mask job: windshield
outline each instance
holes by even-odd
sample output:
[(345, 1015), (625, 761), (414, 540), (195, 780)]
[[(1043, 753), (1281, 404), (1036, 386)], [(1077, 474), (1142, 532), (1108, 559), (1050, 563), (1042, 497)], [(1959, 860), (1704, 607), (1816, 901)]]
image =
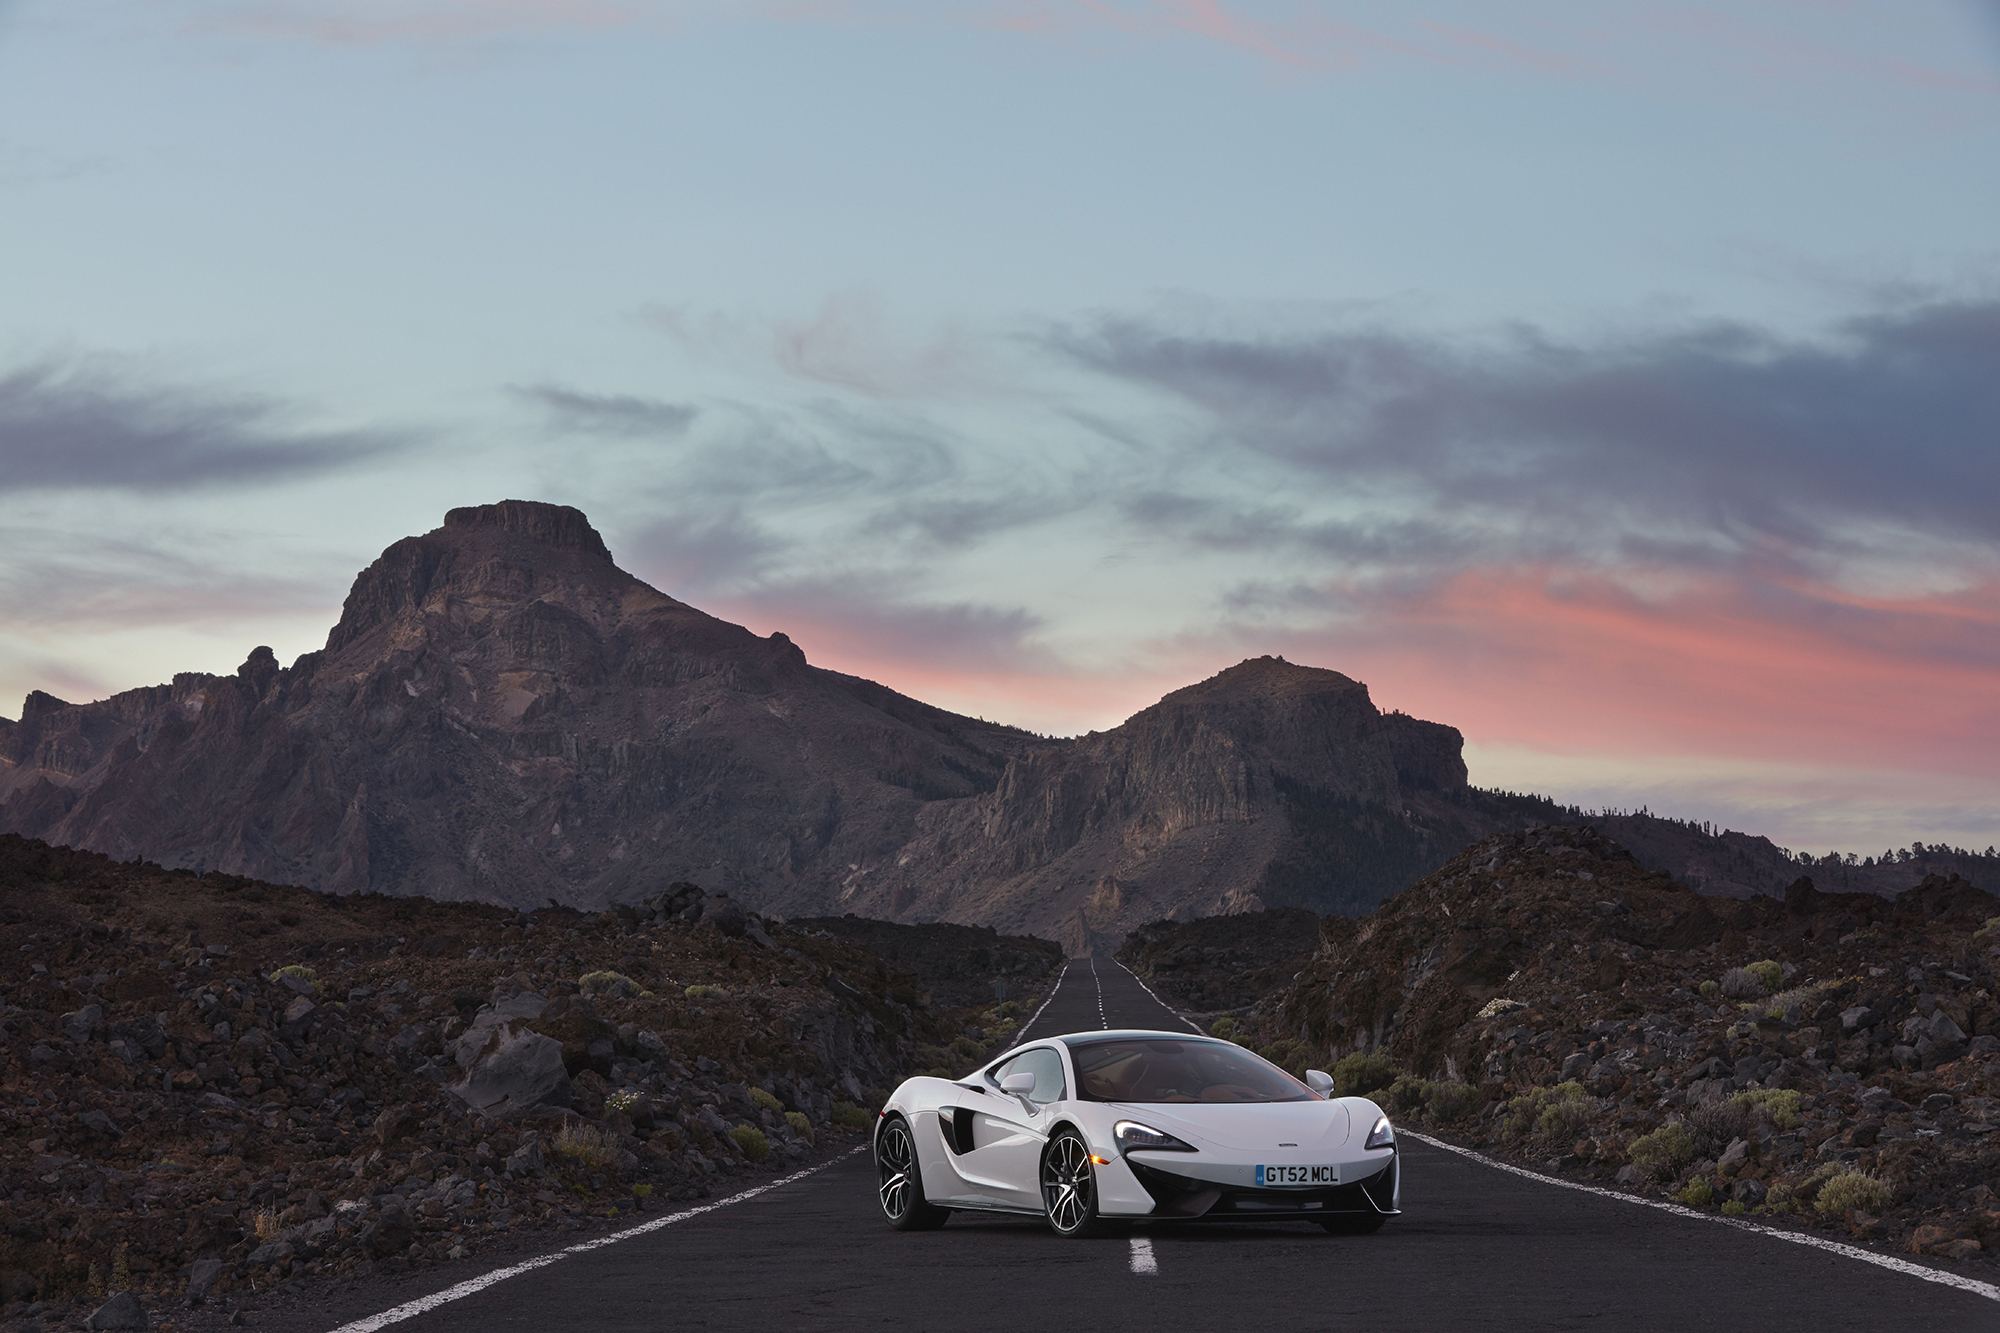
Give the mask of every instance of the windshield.
[(1081, 1096), (1087, 1100), (1135, 1103), (1232, 1103), (1312, 1100), (1316, 1095), (1282, 1070), (1235, 1044), (1217, 1041), (1185, 1041), (1163, 1038), (1114, 1038), (1071, 1046)]

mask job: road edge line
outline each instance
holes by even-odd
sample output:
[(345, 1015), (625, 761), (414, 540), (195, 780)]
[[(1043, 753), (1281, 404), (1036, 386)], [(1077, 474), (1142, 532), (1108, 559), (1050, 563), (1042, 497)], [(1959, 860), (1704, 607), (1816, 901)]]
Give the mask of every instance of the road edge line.
[(1199, 1035), (1209, 1035), (1190, 1019), (1160, 998), (1151, 988), (1120, 960), (1114, 958), (1113, 961), (1133, 979), (1157, 1003)]
[(1068, 970), (1069, 961), (1065, 960), (1064, 965), (1048, 995), (1028, 1021), (1020, 1027), (1015, 1038), (1006, 1049), (1011, 1050), (1023, 1041), (1027, 1032), (1039, 1019), (1042, 1013), (1058, 992)]
[(1676, 1216), (1732, 1227), (1864, 1262), (2000, 1302), (2000, 1287), (1973, 1279), (1821, 1237), (1778, 1229), (1737, 1218), (1725, 1217), (1661, 1200), (1649, 1199), (1593, 1185), (1546, 1175), (1398, 1126), (1396, 1133), (1508, 1173), (1545, 1184), (1595, 1195), (1620, 1202), (1656, 1209)]
[(331, 1333), (370, 1333), (471, 1295), (516, 1276), (554, 1264), (563, 1259), (598, 1249), (737, 1204), (810, 1176), (867, 1149), (865, 1143), (828, 1160), (779, 1179), (747, 1189), (725, 1199), (691, 1208), (601, 1237), (596, 1238), (468, 1279), (429, 1296), (421, 1297), (375, 1315), (341, 1325)]

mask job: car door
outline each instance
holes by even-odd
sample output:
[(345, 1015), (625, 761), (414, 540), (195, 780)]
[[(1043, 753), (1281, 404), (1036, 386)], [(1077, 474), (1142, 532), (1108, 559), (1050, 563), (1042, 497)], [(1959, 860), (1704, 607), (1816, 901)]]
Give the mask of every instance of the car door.
[[(1052, 1106), (1067, 1096), (1061, 1054), (1052, 1047), (1035, 1047), (1009, 1058), (977, 1076), (981, 1091), (968, 1091), (961, 1099), (961, 1107), (969, 1112), (970, 1145), (958, 1164), (960, 1175), (975, 1181), (1001, 1206), (1037, 1211), (1042, 1209), (1039, 1175), (1041, 1157), (1054, 1116)], [(1000, 1085), (1008, 1075), (1026, 1073), (1036, 1075), (1035, 1091), (1024, 1096), (1003, 1092)]]

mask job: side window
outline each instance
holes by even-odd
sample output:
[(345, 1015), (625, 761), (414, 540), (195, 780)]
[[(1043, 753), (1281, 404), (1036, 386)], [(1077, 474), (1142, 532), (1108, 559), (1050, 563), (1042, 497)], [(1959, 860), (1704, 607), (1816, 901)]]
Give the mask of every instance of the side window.
[(1061, 1058), (1055, 1049), (1043, 1047), (1028, 1051), (993, 1068), (987, 1076), (996, 1088), (1007, 1075), (1032, 1072), (1036, 1077), (1036, 1085), (1030, 1099), (1036, 1103), (1045, 1105), (1063, 1099), (1066, 1091)]

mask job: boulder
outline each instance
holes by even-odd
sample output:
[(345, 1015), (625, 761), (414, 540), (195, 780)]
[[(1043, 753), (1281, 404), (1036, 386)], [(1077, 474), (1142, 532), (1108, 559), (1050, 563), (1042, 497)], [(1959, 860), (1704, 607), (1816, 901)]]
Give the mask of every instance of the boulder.
[(87, 1043), (96, 1029), (102, 1025), (103, 1013), (101, 1005), (89, 1004), (62, 1016), (63, 1031), (70, 1041), (79, 1044)]
[(525, 1030), (511, 1030), (489, 1044), (468, 1068), (465, 1079), (450, 1089), (454, 1094), (489, 1118), (500, 1118), (547, 1110), (568, 1109), (572, 1103), (571, 1081), (563, 1060), (563, 1044), (553, 1038)]
[(195, 1260), (190, 1269), (187, 1283), (186, 1296), (190, 1303), (196, 1303), (207, 1297), (220, 1277), (223, 1270), (222, 1262), (212, 1255)]
[(470, 1068), (489, 1045), (504, 1037), (513, 1024), (531, 1021), (540, 1017), (548, 1006), (544, 997), (532, 991), (524, 991), (487, 1005), (478, 1010), (463, 1034), (449, 1048), (455, 1063), (461, 1068)]
[(105, 1111), (100, 1109), (86, 1112), (78, 1118), (78, 1123), (95, 1133), (108, 1138), (122, 1137), (122, 1132)]
[(107, 1301), (89, 1316), (86, 1326), (93, 1330), (144, 1330), (150, 1326), (147, 1314), (136, 1295), (129, 1291), (120, 1291), (112, 1294)]

